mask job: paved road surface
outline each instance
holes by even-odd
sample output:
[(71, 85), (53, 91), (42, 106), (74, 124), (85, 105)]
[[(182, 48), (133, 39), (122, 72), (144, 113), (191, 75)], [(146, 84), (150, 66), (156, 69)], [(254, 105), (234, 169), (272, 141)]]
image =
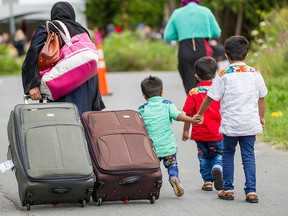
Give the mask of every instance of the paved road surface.
[[(194, 142), (190, 141), (185, 142), (181, 142), (182, 123), (174, 121), (173, 125), (179, 145), (179, 151), (178, 155), (180, 172), (180, 178), (185, 188), (185, 193), (183, 197), (179, 198), (175, 197), (171, 187), (168, 182), (166, 172), (163, 168), (163, 178), (164, 182), (161, 191), (160, 199), (152, 206), (148, 200), (140, 201), (131, 201), (127, 204), (120, 202), (105, 202), (99, 207), (93, 202), (88, 203), (85, 208), (80, 208), (80, 205), (74, 204), (60, 204), (57, 208), (50, 205), (46, 205), (32, 206), (30, 211), (26, 211), (26, 208), (22, 207), (18, 196), (17, 183), (13, 172), (0, 173), (0, 215), (33, 215), (37, 216), (56, 215), (60, 216), (103, 215), (115, 216), (123, 215), (128, 216), (149, 215), (168, 215), (189, 216), (193, 215), (202, 216), (224, 216), (228, 215), (239, 216), (264, 216), (268, 215), (279, 216), (288, 216), (288, 188), (287, 184), (288, 174), (287, 168), (288, 162), (288, 153), (276, 150), (263, 143), (257, 143), (256, 148), (257, 176), (257, 184), (259, 199), (259, 204), (254, 204), (246, 203), (243, 190), (244, 180), (244, 176), (238, 149), (236, 153), (235, 164), (235, 201), (224, 201), (217, 198), (215, 191), (207, 192), (201, 190), (202, 181), (198, 169), (198, 165), (197, 154)], [(140, 83), (142, 79), (150, 74), (156, 75), (163, 79), (164, 83), (164, 97), (173, 101), (180, 110), (186, 97), (178, 73), (174, 72), (138, 72), (136, 73), (111, 73), (107, 74), (109, 90), (113, 95), (103, 97), (107, 110), (124, 109), (137, 109), (139, 105), (145, 102), (140, 91)], [(5, 161), (8, 144), (6, 128), (10, 111), (17, 104), (22, 102), (22, 86), (20, 77), (0, 77), (0, 162)]]

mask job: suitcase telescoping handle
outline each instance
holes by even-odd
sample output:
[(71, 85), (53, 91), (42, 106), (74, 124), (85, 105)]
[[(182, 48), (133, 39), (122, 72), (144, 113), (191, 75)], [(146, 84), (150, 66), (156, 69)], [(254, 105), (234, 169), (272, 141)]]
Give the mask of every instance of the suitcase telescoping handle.
[(141, 177), (139, 176), (130, 176), (125, 178), (124, 178), (119, 181), (119, 182), (120, 185), (124, 185), (136, 183), (140, 181), (141, 181)]
[[(23, 95), (24, 103), (24, 104), (28, 104), (29, 103), (29, 99), (31, 98), (29, 95), (25, 94)], [(47, 103), (48, 99), (47, 96), (42, 94), (42, 99), (38, 101), (40, 102), (38, 103)]]

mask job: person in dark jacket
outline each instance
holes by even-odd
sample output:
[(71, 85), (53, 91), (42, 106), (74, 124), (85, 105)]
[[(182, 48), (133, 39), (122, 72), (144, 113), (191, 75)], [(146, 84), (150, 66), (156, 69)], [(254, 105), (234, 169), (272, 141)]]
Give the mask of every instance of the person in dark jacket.
[(25, 55), (25, 48), (24, 50), (25, 44), (25, 36), (24, 32), (20, 29), (18, 29), (15, 33), (15, 35), (14, 35), (12, 43), (15, 48), (16, 48), (18, 57), (20, 57), (24, 55)]
[(178, 70), (182, 79), (186, 94), (188, 94), (191, 89), (195, 87), (199, 83), (195, 77), (194, 64), (199, 58), (205, 56), (213, 57), (213, 51), (209, 44), (209, 39), (216, 38), (220, 38), (221, 30), (213, 14), (209, 8), (199, 5), (200, 0), (181, 0), (181, 7), (175, 10), (174, 11), (169, 19), (164, 31), (164, 39), (168, 41), (179, 41), (178, 54)]
[[(38, 59), (38, 55), (43, 46), (47, 36), (45, 22), (42, 22), (37, 28), (33, 37), (25, 59), (22, 66), (22, 81), (24, 90), (24, 94), (29, 94), (32, 100), (38, 100), (42, 99), (40, 88), (40, 83), (41, 83), (38, 65), (37, 63)], [(75, 104), (78, 108), (80, 116), (86, 111), (97, 111), (101, 110), (105, 108), (99, 89), (98, 82), (98, 75), (95, 75), (78, 88), (64, 96), (54, 101), (57, 102), (70, 102)], [(75, 12), (71, 4), (67, 2), (60, 1), (54, 4), (51, 10), (51, 21), (56, 20), (60, 20), (65, 24), (69, 31), (71, 37), (85, 32), (89, 35), (88, 31), (80, 24), (75, 21), (76, 17)], [(56, 22), (53, 22), (57, 27), (63, 31), (62, 27)], [(56, 32), (57, 31), (52, 25), (50, 29)], [(62, 47), (65, 43), (62, 40)]]

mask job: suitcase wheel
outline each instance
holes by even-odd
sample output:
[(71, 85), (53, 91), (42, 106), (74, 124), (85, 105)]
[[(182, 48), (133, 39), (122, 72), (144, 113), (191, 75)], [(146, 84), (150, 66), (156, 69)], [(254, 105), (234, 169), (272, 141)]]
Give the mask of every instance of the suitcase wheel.
[(26, 205), (26, 209), (29, 210), (31, 209), (31, 207), (30, 203), (27, 203)]
[(86, 204), (86, 200), (84, 198), (81, 203), (81, 207), (85, 207)]
[(153, 196), (150, 198), (150, 203), (153, 204), (155, 203), (156, 198), (157, 197)]
[(102, 204), (102, 198), (100, 196), (97, 200), (97, 206), (101, 206)]

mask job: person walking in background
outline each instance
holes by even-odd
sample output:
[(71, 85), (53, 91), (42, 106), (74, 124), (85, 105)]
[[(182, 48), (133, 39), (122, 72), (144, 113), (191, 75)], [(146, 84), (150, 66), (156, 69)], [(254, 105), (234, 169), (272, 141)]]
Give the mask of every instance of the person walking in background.
[[(43, 21), (37, 28), (33, 37), (25, 59), (22, 66), (22, 81), (25, 94), (29, 94), (32, 100), (39, 100), (42, 98), (39, 86), (41, 82), (40, 77), (38, 65), (37, 63), (38, 59), (38, 55), (40, 51), (44, 45), (47, 35), (45, 24)], [(99, 89), (98, 84), (98, 75), (95, 75), (78, 88), (64, 96), (54, 101), (57, 102), (70, 102), (75, 104), (78, 108), (80, 117), (84, 111), (101, 110), (105, 108)], [(63, 22), (67, 27), (71, 37), (85, 32), (89, 35), (88, 31), (81, 25), (75, 21), (75, 12), (71, 4), (67, 2), (60, 1), (54, 4), (51, 10), (51, 20), (59, 20)], [(55, 22), (54, 24), (63, 31), (63, 30), (59, 23)], [(51, 29), (58, 31), (51, 26)], [(62, 40), (62, 47), (65, 44)]]
[(8, 45), (10, 42), (9, 38), (10, 39), (9, 33), (5, 32), (3, 32), (1, 36), (1, 40), (0, 44), (3, 44)]
[(158, 157), (163, 163), (167, 169), (169, 176), (169, 180), (172, 187), (176, 196), (179, 197), (184, 194), (184, 189), (179, 179), (179, 175), (177, 157), (177, 146), (175, 137), (172, 126), (172, 120), (183, 121), (188, 122), (193, 124), (197, 124), (197, 120), (194, 121), (193, 119), (181, 113), (171, 101), (165, 100), (162, 98), (163, 90), (163, 83), (161, 79), (157, 77), (153, 76), (149, 76), (141, 82), (141, 89), (144, 97), (147, 102), (138, 108), (139, 113), (141, 114), (145, 123), (148, 133), (152, 140)]
[(102, 44), (103, 36), (101, 31), (102, 30), (97, 27), (94, 27), (93, 31), (94, 37), (94, 43), (97, 45)]
[(16, 48), (18, 57), (20, 57), (24, 55), (25, 55), (25, 36), (24, 32), (20, 29), (18, 29), (15, 33), (13, 39), (13, 46)]
[[(220, 108), (220, 101), (213, 101), (211, 105), (205, 113), (205, 121), (200, 125), (192, 127), (191, 139), (196, 141), (198, 152), (198, 157), (200, 165), (200, 172), (204, 182), (202, 188), (205, 191), (212, 191), (214, 181), (214, 186), (217, 191), (223, 188), (222, 167), (223, 136), (219, 133), (219, 129), (221, 121)], [(217, 64), (214, 58), (208, 57), (201, 57), (195, 64), (195, 76), (199, 81), (198, 85), (189, 92), (184, 105), (183, 110), (188, 116), (194, 116), (198, 111), (203, 101), (207, 94), (207, 92), (212, 84), (212, 80), (215, 76), (217, 68)], [(185, 141), (189, 139), (189, 135), (190, 123), (186, 122), (183, 128), (182, 140)]]
[(221, 34), (221, 30), (211, 10), (206, 7), (199, 5), (200, 0), (182, 0), (181, 5), (182, 7), (175, 10), (169, 19), (164, 31), (164, 40), (171, 41), (175, 40), (179, 42), (178, 53), (178, 70), (180, 74), (185, 90), (186, 94), (188, 94), (190, 90), (196, 86), (198, 82), (195, 77), (194, 67), (194, 63), (200, 58), (204, 56), (213, 56), (213, 51), (209, 44), (209, 39), (215, 38), (219, 38)]
[(256, 139), (256, 135), (262, 133), (265, 122), (264, 118), (265, 108), (265, 102), (264, 98), (268, 92), (263, 78), (258, 70), (245, 64), (244, 62), (248, 55), (249, 42), (244, 36), (232, 36), (226, 40), (224, 45), (225, 49), (225, 54), (230, 64), (228, 68), (219, 72), (213, 82), (198, 112), (193, 118), (198, 119), (202, 122), (204, 118), (203, 115), (210, 105), (213, 100), (220, 101), (221, 106), (220, 110), (222, 117), (220, 132), (224, 135), (223, 146), (223, 175), (224, 183), (223, 190), (219, 191), (218, 198), (226, 200), (234, 200), (234, 161), (235, 149), (239, 141), (243, 167), (245, 175), (245, 186), (244, 191), (246, 195), (246, 201), (252, 203), (258, 203), (258, 197), (256, 191), (256, 167), (254, 151), (254, 147)]

